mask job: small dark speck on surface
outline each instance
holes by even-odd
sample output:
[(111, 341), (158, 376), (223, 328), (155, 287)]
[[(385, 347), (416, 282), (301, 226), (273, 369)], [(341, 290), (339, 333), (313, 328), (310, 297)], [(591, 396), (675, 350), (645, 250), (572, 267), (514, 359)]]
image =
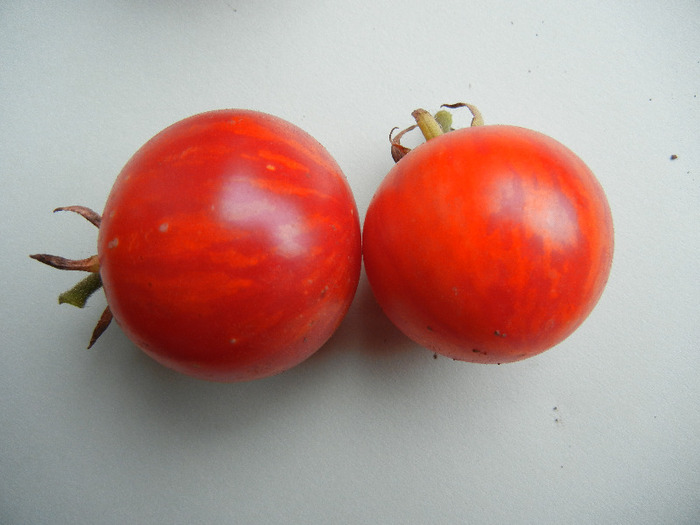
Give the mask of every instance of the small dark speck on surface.
[(433, 354), (433, 359), (438, 359), (438, 354), (436, 353)]
[(675, 160), (679, 157), (675, 154), (674, 154), (670, 156), (670, 160)]

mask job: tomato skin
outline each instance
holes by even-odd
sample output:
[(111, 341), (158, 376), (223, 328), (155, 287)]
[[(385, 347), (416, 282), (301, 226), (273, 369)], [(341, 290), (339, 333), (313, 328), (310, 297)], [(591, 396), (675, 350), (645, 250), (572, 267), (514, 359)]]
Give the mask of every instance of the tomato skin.
[(411, 339), (438, 353), (459, 360), (484, 363), (505, 363), (531, 357), (561, 342), (583, 322), (599, 300), (609, 276), (613, 253), (613, 223), (606, 196), (592, 172), (574, 153), (550, 137), (524, 128), (500, 125), (475, 127), (451, 132), (431, 140), (411, 151), (392, 168), (374, 195), (364, 221), (363, 240), (365, 270), (376, 299), (391, 321)]
[(118, 176), (107, 201), (98, 236), (100, 272), (109, 306), (116, 320), (134, 344), (159, 362), (184, 374), (215, 381), (245, 381), (277, 374), (305, 360), (328, 340), (348, 310), (358, 284), (361, 260), (360, 226), (356, 207), (350, 188), (339, 167), (323, 147), (300, 128), (271, 115), (245, 110), (221, 110), (195, 115), (174, 124), (153, 137), (129, 161)]

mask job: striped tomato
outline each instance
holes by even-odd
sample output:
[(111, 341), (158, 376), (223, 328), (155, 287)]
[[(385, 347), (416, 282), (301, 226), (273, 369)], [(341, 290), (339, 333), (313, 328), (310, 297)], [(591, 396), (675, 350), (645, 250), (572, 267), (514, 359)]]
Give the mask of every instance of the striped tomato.
[(322, 146), (300, 128), (271, 115), (245, 110), (220, 110), (196, 115), (174, 124), (153, 137), (130, 159), (115, 181), (99, 224), (97, 263), (110, 314), (138, 347), (162, 364), (188, 375), (215, 381), (245, 381), (280, 373), (306, 359), (328, 341), (347, 311), (358, 284), (361, 257), (359, 219), (351, 190), (338, 165)]
[(606, 196), (592, 172), (575, 154), (551, 137), (515, 126), (483, 126), (477, 108), (470, 107), (475, 114), (472, 128), (450, 131), (450, 118), (440, 111), (434, 118), (422, 109), (413, 113), (428, 141), (410, 152), (394, 138), (392, 152), (397, 163), (387, 175), (371, 201), (364, 223), (363, 251), (366, 271), (376, 298), (390, 319), (410, 338), (433, 351), (460, 360), (485, 363), (500, 363), (520, 360), (542, 352), (565, 339), (585, 320), (599, 299), (607, 282), (613, 255), (613, 224)]

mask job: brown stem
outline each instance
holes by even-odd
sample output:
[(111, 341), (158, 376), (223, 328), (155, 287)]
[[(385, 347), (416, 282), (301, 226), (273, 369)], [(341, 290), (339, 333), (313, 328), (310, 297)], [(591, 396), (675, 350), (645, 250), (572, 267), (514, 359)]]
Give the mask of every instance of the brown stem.
[(47, 254), (34, 254), (29, 257), (38, 261), (55, 268), (63, 270), (84, 271), (95, 273), (99, 272), (99, 263), (98, 256), (94, 255), (88, 258), (79, 260), (68, 259), (63, 257)]
[(80, 215), (94, 225), (99, 228), (101, 221), (101, 216), (97, 213), (89, 208), (82, 206), (75, 205), (73, 206), (69, 206), (56, 208), (53, 212), (64, 211), (70, 211), (76, 213)]
[[(59, 304), (67, 303), (82, 308), (90, 296), (102, 286), (101, 278), (99, 272), (100, 267), (98, 256), (94, 255), (84, 259), (76, 260), (48, 254), (33, 254), (31, 258), (50, 266), (61, 270), (84, 271), (91, 273), (69, 290), (59, 295)], [(99, 229), (101, 222), (101, 216), (89, 208), (82, 206), (75, 205), (56, 208), (53, 212), (68, 211), (78, 214), (95, 226)], [(93, 331), (88, 347), (91, 348), (109, 325), (113, 317), (109, 306), (106, 307), (97, 323)]]
[(398, 127), (392, 129), (389, 135), (391, 146), (391, 151), (392, 157), (395, 162), (396, 163), (407, 154), (411, 149), (401, 145), (400, 141), (404, 134), (416, 128), (418, 125), (413, 125), (398, 133), (395, 137), (392, 137), (393, 133)]
[(90, 349), (94, 345), (97, 340), (105, 331), (110, 324), (112, 320), (113, 316), (108, 305), (103, 312), (95, 327), (90, 340), (89, 344), (87, 348)]
[(472, 127), (484, 125), (484, 121), (483, 117), (481, 113), (476, 106), (468, 103), (460, 102), (459, 103), (449, 104), (444, 104), (440, 107), (447, 107), (445, 108), (455, 109), (463, 107), (467, 107), (471, 113), (473, 117), (470, 125)]

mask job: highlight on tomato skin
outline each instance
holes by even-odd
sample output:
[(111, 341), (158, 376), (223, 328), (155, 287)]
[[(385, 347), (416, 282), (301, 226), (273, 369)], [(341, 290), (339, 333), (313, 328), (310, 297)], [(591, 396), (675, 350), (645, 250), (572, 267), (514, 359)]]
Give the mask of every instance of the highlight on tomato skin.
[(390, 320), (411, 339), (434, 352), (462, 361), (485, 363), (505, 363), (528, 358), (555, 346), (575, 331), (595, 307), (606, 285), (612, 262), (614, 240), (612, 218), (604, 191), (590, 169), (572, 151), (548, 136), (519, 127), (498, 125), (480, 126), (440, 134), (411, 151), (405, 151), (378, 188), (368, 208), (363, 231), (364, 266), (375, 297)]
[[(330, 338), (346, 314), (358, 285), (361, 262), (361, 236), (356, 204), (346, 179), (332, 156), (305, 131), (281, 119), (261, 112), (234, 109), (213, 111), (189, 117), (161, 131), (136, 152), (117, 177), (98, 225), (97, 268), (92, 257), (90, 271), (97, 271), (108, 302), (107, 317), (96, 330), (97, 337), (107, 326), (110, 315), (137, 346), (164, 366), (201, 379), (224, 382), (252, 380), (280, 373), (306, 360)], [(48, 256), (34, 256), (54, 266)]]

